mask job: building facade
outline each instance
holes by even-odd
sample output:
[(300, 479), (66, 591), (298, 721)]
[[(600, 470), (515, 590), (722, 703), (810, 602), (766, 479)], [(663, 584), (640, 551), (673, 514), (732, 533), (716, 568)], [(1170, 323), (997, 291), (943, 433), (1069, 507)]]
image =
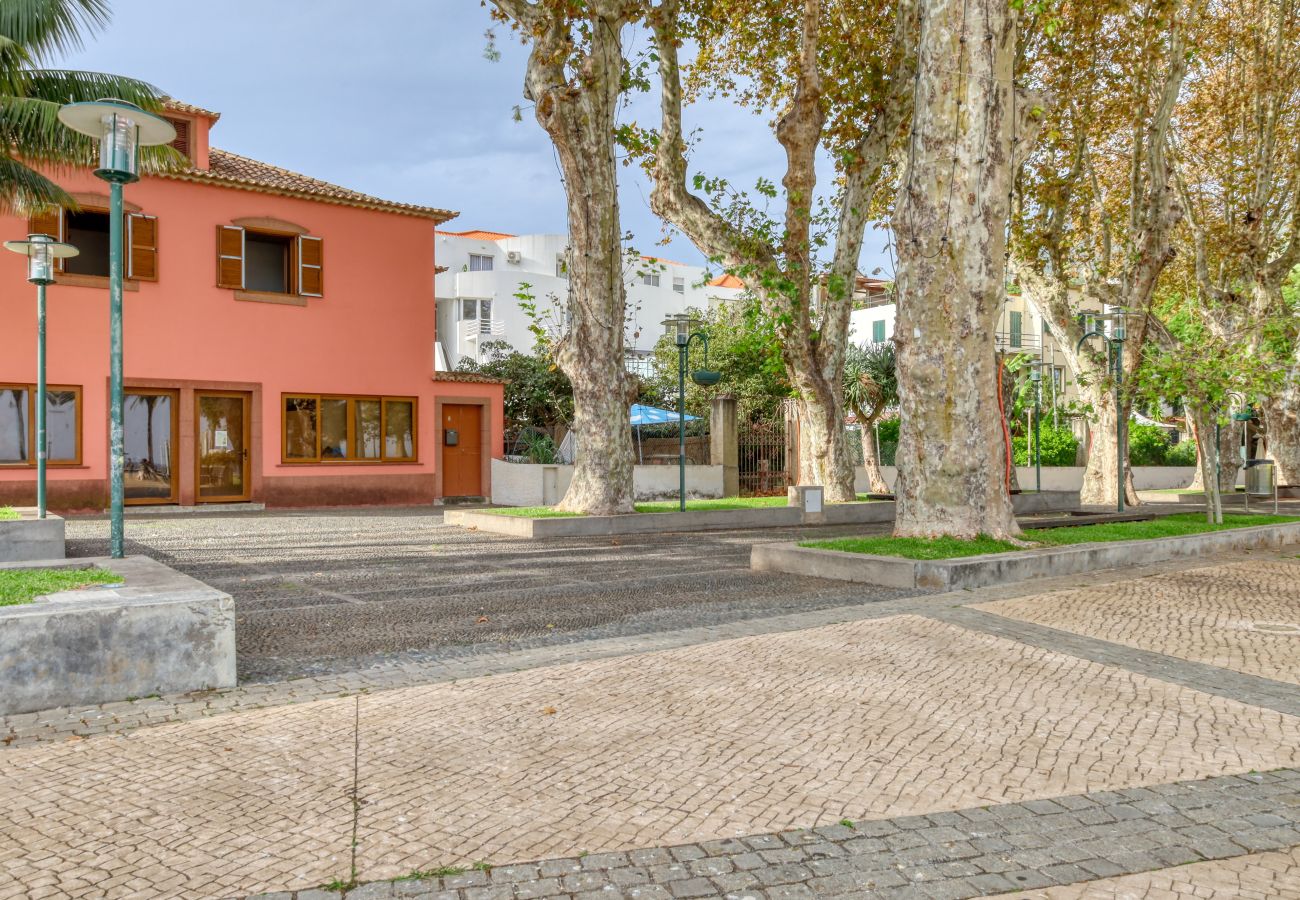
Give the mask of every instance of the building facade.
[[(564, 332), (568, 281), (565, 269), (567, 234), (514, 235), (489, 231), (440, 231), (436, 235), (439, 268), (434, 282), (438, 308), (439, 364), (442, 371), (454, 371), (463, 359), (482, 361), (488, 342), (503, 341), (519, 352), (529, 352), (535, 344), (534, 323), (555, 335)], [(715, 303), (739, 295), (739, 288), (708, 282), (705, 268), (632, 254), (626, 263), (627, 315), (625, 336), (629, 369), (640, 372), (649, 365), (654, 346), (663, 332), (661, 322), (668, 316), (691, 309), (705, 310)], [(524, 308), (531, 303), (536, 310), (532, 315)]]
[[(436, 309), (429, 272), (435, 266), (435, 227), (455, 213), (379, 199), (211, 147), (208, 136), (219, 115), (184, 104), (170, 104), (165, 114), (177, 128), (176, 148), (189, 157), (190, 169), (148, 176), (126, 188), (126, 279), (124, 292), (126, 496), (129, 505), (263, 502), (269, 506), (429, 503), (448, 496), (489, 496), (490, 458), (502, 452), (502, 384), (436, 371)], [(48, 289), (48, 446), (50, 503), (55, 509), (98, 510), (106, 506), (108, 471), (108, 187), (87, 171), (57, 176), (78, 208), (32, 218), (0, 217), (0, 232), (7, 238), (47, 232), (80, 248)], [(7, 351), (0, 358), (0, 504), (29, 504), (34, 498), (35, 300), (21, 256), (0, 253), (0, 315)]]

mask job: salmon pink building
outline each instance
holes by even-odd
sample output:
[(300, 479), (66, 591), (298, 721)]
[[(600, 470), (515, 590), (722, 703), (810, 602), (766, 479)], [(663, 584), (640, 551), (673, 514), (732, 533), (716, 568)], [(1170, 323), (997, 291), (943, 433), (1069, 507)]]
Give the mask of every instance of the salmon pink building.
[[(502, 385), (473, 375), (436, 372), (435, 227), (455, 213), (379, 199), (211, 147), (208, 138), (219, 114), (173, 102), (164, 113), (178, 130), (176, 145), (193, 166), (167, 175), (148, 175), (126, 188), (125, 381), (126, 499), (131, 504), (264, 503), (268, 506), (423, 504), (445, 497), (490, 496), (490, 460), (502, 446)], [(48, 474), (50, 506), (60, 510), (101, 510), (108, 492), (108, 187), (87, 171), (58, 178), (79, 208), (30, 220), (0, 216), (0, 238), (46, 232), (78, 247), (48, 290)], [(36, 305), (23, 257), (0, 253), (0, 504), (32, 504), (35, 495)]]

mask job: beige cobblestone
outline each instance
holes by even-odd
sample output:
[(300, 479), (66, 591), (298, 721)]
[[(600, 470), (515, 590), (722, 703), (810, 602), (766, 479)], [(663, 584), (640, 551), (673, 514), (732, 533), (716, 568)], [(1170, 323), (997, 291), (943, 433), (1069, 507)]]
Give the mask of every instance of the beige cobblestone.
[(1262, 853), (1225, 860), (1199, 863), (1162, 870), (1040, 890), (999, 895), (999, 900), (1187, 900), (1193, 898), (1208, 900), (1283, 900), (1300, 898), (1300, 846), (1285, 852)]
[(1294, 684), (1300, 684), (1300, 568), (1293, 563), (1261, 560), (1203, 568), (1093, 587), (974, 605), (976, 609), (1099, 639)]

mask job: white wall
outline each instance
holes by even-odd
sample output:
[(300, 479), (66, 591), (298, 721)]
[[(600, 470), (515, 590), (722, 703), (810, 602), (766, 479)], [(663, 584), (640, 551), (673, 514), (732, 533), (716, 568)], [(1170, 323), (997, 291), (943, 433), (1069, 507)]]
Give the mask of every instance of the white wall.
[[(491, 340), (504, 340), (523, 353), (531, 350), (534, 342), (530, 321), (515, 296), (526, 282), (545, 326), (560, 332), (564, 327), (564, 311), (569, 287), (567, 278), (557, 274), (557, 259), (563, 258), (568, 241), (566, 234), (540, 234), (504, 237), (494, 240), (438, 232), (436, 236), (436, 262), (448, 270), (435, 275), (435, 293), (439, 307), (439, 337), (452, 369), (462, 356), (474, 355), (478, 344)], [(732, 299), (739, 291), (705, 285), (706, 270), (702, 267), (640, 257), (624, 266), (627, 297), (626, 347), (630, 350), (650, 352), (663, 332), (662, 319), (690, 308), (707, 311), (713, 298)], [(501, 322), (501, 335), (482, 335), (468, 341), (463, 334), (459, 301), (463, 298), (492, 300), (492, 318)], [(493, 258), (492, 271), (468, 271), (471, 254)], [(644, 275), (658, 275), (659, 286), (643, 284)], [(682, 279), (682, 292), (673, 290), (674, 278)], [(519, 262), (509, 262), (508, 253), (519, 252)], [(456, 323), (451, 329), (444, 326), (444, 320)]]
[(893, 303), (879, 306), (855, 310), (851, 313), (849, 338), (851, 342), (859, 345), (873, 341), (873, 322), (883, 320), (885, 324), (884, 340), (891, 340), (894, 334), (896, 307)]
[[(1132, 470), (1135, 488), (1140, 491), (1177, 489), (1188, 488), (1194, 477), (1197, 468), (1172, 466), (1152, 467), (1134, 466)], [(1084, 467), (1042, 467), (1042, 486), (1044, 490), (1077, 491), (1082, 487)], [(1035, 484), (1035, 467), (1017, 467), (1017, 478), (1021, 490), (1034, 490)], [(865, 471), (860, 467), (855, 470), (855, 491), (866, 492), (869, 488)], [(885, 479), (892, 489), (897, 473), (896, 467), (886, 466), (881, 468)], [(1244, 484), (1244, 475), (1239, 475), (1238, 484)]]
[[(493, 459), (491, 463), (492, 491), (491, 503), (512, 506), (532, 506), (553, 505), (562, 498), (572, 478), (573, 467), (565, 465), (520, 464)], [(643, 501), (676, 498), (679, 484), (679, 469), (675, 466), (639, 466), (634, 466), (634, 491), (636, 500)], [(723, 496), (723, 466), (687, 466), (687, 495), (693, 498), (718, 498)]]

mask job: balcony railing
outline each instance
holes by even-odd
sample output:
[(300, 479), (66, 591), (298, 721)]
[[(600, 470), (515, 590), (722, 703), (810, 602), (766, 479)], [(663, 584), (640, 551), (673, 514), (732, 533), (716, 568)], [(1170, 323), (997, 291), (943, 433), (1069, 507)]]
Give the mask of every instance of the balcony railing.
[(1026, 353), (1039, 354), (1042, 349), (1042, 336), (1025, 331), (1019, 334), (1008, 331), (997, 331), (995, 335), (995, 345), (998, 351), (1011, 353), (1022, 352)]

